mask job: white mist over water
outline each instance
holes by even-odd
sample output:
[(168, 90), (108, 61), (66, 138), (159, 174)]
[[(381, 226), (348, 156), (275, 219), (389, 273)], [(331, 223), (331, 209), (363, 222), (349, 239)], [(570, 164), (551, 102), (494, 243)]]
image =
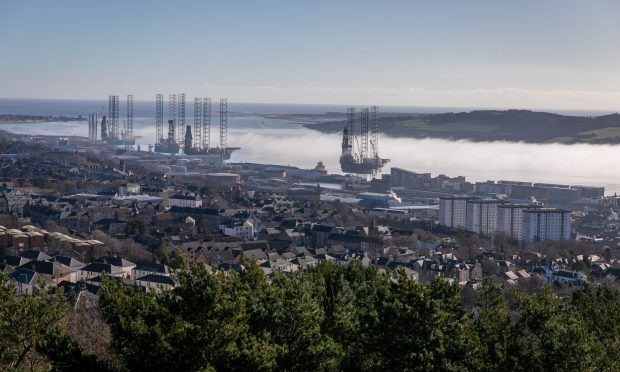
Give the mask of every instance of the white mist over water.
[[(607, 193), (620, 192), (620, 145), (598, 145), (580, 144), (574, 145), (552, 144), (531, 144), (512, 142), (474, 142), (463, 140), (455, 141), (439, 139), (430, 139), (394, 138), (382, 136), (379, 141), (379, 151), (381, 156), (391, 160), (383, 173), (389, 173), (389, 167), (398, 167), (419, 172), (429, 172), (434, 175), (443, 174), (450, 176), (465, 176), (470, 182), (492, 180), (511, 180), (553, 183), (605, 186)], [(259, 162), (289, 164), (307, 168), (314, 167), (317, 161), (323, 160), (329, 172), (339, 172), (340, 136), (324, 134), (304, 129), (290, 129), (268, 133), (258, 130), (231, 134), (231, 138), (235, 138), (235, 143), (242, 143), (243, 149), (233, 155), (233, 161)]]
[[(558, 144), (531, 144), (511, 142), (474, 142), (462, 140), (395, 138), (381, 136), (379, 142), (379, 152), (382, 157), (392, 159), (383, 173), (389, 173), (389, 167), (398, 167), (418, 172), (429, 172), (434, 175), (465, 176), (470, 182), (492, 180), (511, 180), (582, 185), (605, 186), (607, 195), (620, 191), (620, 145)], [(284, 164), (307, 168), (313, 168), (321, 159), (330, 173), (340, 173), (339, 162), (341, 134), (322, 134), (282, 120), (247, 117), (229, 117), (228, 146), (243, 148), (233, 154), (231, 161)], [(87, 136), (87, 122), (68, 122), (70, 123), (0, 124), (0, 129), (26, 134), (71, 135)], [(141, 137), (137, 141), (145, 152), (148, 144), (154, 143), (154, 127), (150, 118), (136, 118), (134, 133)], [(216, 147), (219, 141), (218, 120), (212, 120), (211, 145)], [(192, 123), (194, 119), (188, 118), (187, 122)]]

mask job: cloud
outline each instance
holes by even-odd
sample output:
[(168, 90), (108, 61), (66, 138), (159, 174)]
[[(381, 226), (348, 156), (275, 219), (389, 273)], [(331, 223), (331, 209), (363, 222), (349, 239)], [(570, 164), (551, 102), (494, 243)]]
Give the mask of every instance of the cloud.
[[(609, 192), (620, 191), (620, 173), (613, 171), (618, 169), (616, 155), (620, 150), (620, 145), (601, 145), (579, 144), (575, 145), (553, 144), (530, 144), (500, 141), (476, 143), (464, 140), (456, 141), (437, 139), (421, 139), (381, 137), (379, 147), (381, 156), (392, 160), (383, 171), (389, 173), (390, 165), (420, 172), (429, 172), (434, 175), (443, 174), (450, 176), (466, 176), (469, 181), (510, 180), (572, 184), (585, 184), (606, 186)], [(304, 129), (270, 131), (266, 130), (246, 130), (230, 133), (230, 141), (243, 148), (233, 156), (233, 161), (261, 162), (278, 164), (287, 163), (291, 165), (308, 168), (314, 167), (319, 160), (323, 161), (330, 172), (339, 173), (340, 136), (323, 134)]]
[[(392, 159), (384, 171), (388, 173), (391, 166), (404, 168), (419, 172), (429, 172), (434, 175), (443, 174), (450, 176), (466, 176), (469, 181), (502, 180), (516, 180), (554, 183), (600, 185), (606, 187), (608, 193), (620, 192), (620, 174), (616, 155), (620, 152), (620, 145), (560, 144), (530, 144), (511, 142), (474, 142), (463, 140), (455, 141), (436, 139), (393, 138), (380, 136), (379, 151), (382, 157)], [(231, 118), (228, 140), (229, 146), (243, 148), (233, 154), (232, 161), (237, 161), (285, 164), (306, 168), (313, 168), (319, 160), (323, 161), (330, 172), (340, 173), (339, 162), (341, 139), (339, 134), (329, 135), (287, 124), (283, 127), (259, 128), (258, 121), (254, 123), (248, 118), (242, 127), (236, 127), (239, 119)], [(19, 124), (4, 124), (1, 129), (23, 133), (57, 134), (59, 129), (65, 134), (87, 135), (86, 123), (46, 123), (29, 125)], [(142, 137), (137, 141), (146, 148), (145, 144), (154, 142), (154, 127), (150, 118), (137, 118), (136, 123), (136, 134)], [(212, 128), (211, 137), (214, 144), (218, 141), (217, 128)]]

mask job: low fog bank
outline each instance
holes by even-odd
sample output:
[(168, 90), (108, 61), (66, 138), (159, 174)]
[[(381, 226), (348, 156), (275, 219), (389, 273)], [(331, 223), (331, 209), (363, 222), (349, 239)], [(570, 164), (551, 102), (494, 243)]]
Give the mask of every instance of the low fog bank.
[[(562, 144), (532, 144), (509, 142), (473, 142), (465, 140), (423, 139), (380, 137), (379, 152), (382, 157), (392, 159), (383, 172), (389, 173), (389, 167), (398, 167), (419, 172), (429, 172), (434, 175), (443, 174), (450, 176), (462, 175), (471, 181), (500, 180), (512, 180), (555, 183), (596, 185), (605, 186), (608, 193), (620, 192), (620, 167), (617, 158), (620, 153), (620, 145)], [(254, 118), (255, 128), (250, 125), (251, 118), (244, 118), (239, 121), (229, 119), (228, 146), (243, 148), (233, 154), (231, 161), (288, 164), (305, 168), (313, 168), (320, 159), (324, 162), (329, 172), (340, 172), (339, 163), (341, 135), (324, 134), (282, 121), (272, 120), (258, 121)], [(69, 122), (65, 123), (3, 124), (0, 128), (16, 133), (58, 135), (77, 135), (86, 136), (88, 132), (87, 123)], [(133, 132), (138, 136), (137, 143), (145, 150), (147, 144), (154, 143), (154, 126), (149, 119), (138, 118)], [(212, 121), (211, 142), (216, 147), (219, 143), (219, 122)]]
[[(443, 174), (450, 176), (464, 175), (471, 181), (502, 180), (513, 180), (554, 183), (598, 185), (607, 187), (607, 193), (620, 192), (620, 166), (616, 158), (620, 152), (620, 145), (560, 144), (532, 144), (509, 142), (473, 142), (465, 140), (421, 139), (380, 137), (379, 152), (381, 156), (392, 160), (383, 171), (389, 174), (389, 167), (398, 167), (419, 172), (429, 172), (434, 175)], [(304, 129), (295, 129), (272, 132), (259, 130), (234, 132), (230, 134), (231, 144), (239, 144), (244, 148), (233, 156), (234, 161), (277, 163), (288, 164), (306, 168), (314, 167), (319, 160), (323, 161), (330, 172), (340, 172), (338, 160), (340, 154), (341, 136), (324, 134)]]

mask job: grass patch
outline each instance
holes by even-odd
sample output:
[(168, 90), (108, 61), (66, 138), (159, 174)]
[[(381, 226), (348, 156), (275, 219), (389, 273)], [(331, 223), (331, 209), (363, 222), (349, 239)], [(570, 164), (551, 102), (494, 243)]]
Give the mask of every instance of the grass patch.
[(574, 141), (575, 141), (575, 139), (574, 137), (570, 137), (567, 136), (563, 137), (558, 137), (547, 140), (546, 143), (570, 143)]
[(593, 140), (603, 140), (607, 139), (620, 138), (620, 128), (614, 127), (608, 127), (579, 133), (581, 136), (586, 137)]

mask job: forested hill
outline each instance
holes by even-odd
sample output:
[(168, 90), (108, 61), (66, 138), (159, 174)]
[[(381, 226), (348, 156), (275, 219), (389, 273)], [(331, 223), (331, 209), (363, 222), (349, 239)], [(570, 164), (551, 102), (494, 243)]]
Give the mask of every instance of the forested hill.
[(179, 286), (172, 291), (146, 293), (113, 278), (104, 277), (98, 300), (84, 291), (83, 296), (95, 302), (88, 307), (71, 307), (62, 290), (50, 291), (39, 289), (20, 297), (4, 273), (0, 273), (0, 370), (5, 371), (246, 371), (620, 371), (620, 306), (617, 292), (604, 286), (575, 288), (570, 296), (560, 297), (549, 287), (542, 287), (529, 294), (518, 289), (497, 286), (489, 279), (475, 290), (468, 286), (469, 297), (457, 285), (441, 280), (424, 284), (415, 283), (402, 268), (395, 275), (388, 275), (354, 260), (347, 268), (334, 263), (326, 263), (290, 274), (278, 273), (269, 282), (257, 263), (247, 263), (241, 273), (210, 271), (203, 264), (184, 265), (175, 275)]
[[(467, 139), (475, 141), (521, 141), (535, 143), (553, 142), (572, 143), (620, 143), (620, 114), (613, 114), (595, 117), (571, 116), (525, 110), (508, 110), (504, 111), (486, 110), (467, 112), (435, 114), (380, 114), (380, 132), (393, 137), (434, 138), (455, 139)], [(345, 121), (333, 121), (332, 122), (304, 125), (308, 128), (326, 133), (334, 133), (341, 132)]]

